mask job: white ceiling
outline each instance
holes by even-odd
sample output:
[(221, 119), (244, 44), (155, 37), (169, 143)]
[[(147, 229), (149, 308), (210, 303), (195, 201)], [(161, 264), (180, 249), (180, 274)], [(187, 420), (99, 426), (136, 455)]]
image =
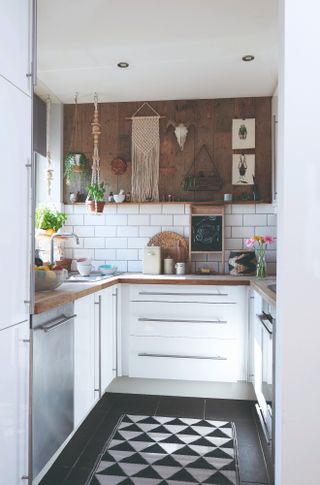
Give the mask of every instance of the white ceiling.
[[(73, 102), (75, 92), (79, 91), (79, 103), (92, 101), (94, 91), (98, 93), (100, 101), (126, 101), (215, 98), (271, 95), (276, 85), (278, 44), (277, 23), (278, 0), (38, 0), (38, 70), (40, 94), (53, 93), (64, 103)], [(244, 54), (254, 54), (254, 62), (245, 63), (241, 59)], [(127, 69), (119, 69), (116, 64), (120, 61), (127, 61), (131, 66)]]

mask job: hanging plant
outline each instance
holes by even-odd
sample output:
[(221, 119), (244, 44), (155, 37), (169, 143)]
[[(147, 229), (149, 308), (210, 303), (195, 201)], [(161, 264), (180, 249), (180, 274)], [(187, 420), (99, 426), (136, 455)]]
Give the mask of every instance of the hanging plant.
[(88, 191), (88, 194), (86, 203), (88, 211), (92, 213), (102, 213), (104, 208), (105, 202), (104, 198), (106, 189), (104, 182), (99, 183), (95, 182), (86, 187)]
[(85, 178), (89, 171), (86, 156), (82, 153), (68, 152), (65, 157), (64, 162), (64, 175), (67, 185), (69, 185), (75, 181), (77, 175), (80, 174), (81, 183)]

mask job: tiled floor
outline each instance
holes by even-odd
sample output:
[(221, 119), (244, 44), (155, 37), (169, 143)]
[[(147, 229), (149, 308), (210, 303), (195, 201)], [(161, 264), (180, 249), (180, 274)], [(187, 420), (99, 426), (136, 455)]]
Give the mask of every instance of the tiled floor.
[(254, 416), (254, 406), (252, 402), (244, 401), (206, 399), (175, 397), (151, 396), (124, 394), (106, 394), (90, 414), (53, 466), (42, 480), (40, 485), (80, 485), (84, 484), (96, 462), (109, 435), (116, 424), (121, 414), (125, 413), (134, 414), (203, 418), (218, 420), (229, 420), (235, 422), (237, 432), (239, 451), (239, 461), (241, 485), (258, 485), (271, 483), (266, 467), (259, 439)]

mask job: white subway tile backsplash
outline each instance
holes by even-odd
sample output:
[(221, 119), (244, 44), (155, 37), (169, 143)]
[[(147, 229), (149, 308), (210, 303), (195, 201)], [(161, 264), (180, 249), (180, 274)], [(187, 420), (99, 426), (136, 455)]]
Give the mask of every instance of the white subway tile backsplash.
[(142, 237), (151, 237), (158, 233), (159, 232), (161, 232), (161, 226), (140, 226), (139, 229), (139, 235)]
[(93, 237), (95, 234), (94, 227), (92, 226), (88, 226), (84, 225), (82, 226), (74, 226), (74, 232), (80, 237)]
[[(89, 214), (91, 215), (85, 215), (84, 218), (84, 223), (87, 227), (87, 225), (97, 226), (101, 226), (105, 224), (105, 218), (102, 214), (100, 215), (93, 215)], [(76, 217), (83, 217), (81, 216), (73, 216)], [(76, 225), (76, 223), (73, 224)]]
[(141, 204), (140, 207), (140, 214), (161, 214), (162, 210), (162, 208), (161, 204)]
[(104, 248), (105, 246), (105, 242), (104, 238), (99, 238), (95, 237), (97, 238), (85, 238), (84, 241), (84, 247), (87, 248)]
[(188, 225), (189, 223), (189, 216), (187, 215), (174, 215), (173, 217), (174, 221), (174, 225), (176, 226), (180, 226)]
[(128, 205), (124, 203), (125, 204), (118, 204), (117, 207), (117, 213), (120, 214), (138, 214), (139, 212), (139, 204), (132, 204)]
[(172, 225), (173, 223), (173, 216), (168, 214), (164, 214), (166, 215), (151, 215), (151, 225), (158, 225), (165, 226)]
[(97, 237), (115, 237), (117, 234), (117, 227), (115, 226), (95, 226), (94, 229), (96, 238)]
[(249, 238), (254, 235), (254, 231), (252, 227), (232, 227), (232, 238)]
[(73, 213), (76, 214), (85, 214), (87, 213), (85, 204), (82, 204), (78, 205), (74, 205), (73, 208)]
[(225, 226), (242, 226), (243, 224), (243, 215), (241, 214), (235, 214), (231, 215), (227, 214), (226, 216), (225, 214)]
[(143, 248), (148, 244), (149, 240), (149, 238), (145, 238), (139, 237), (141, 238), (128, 238), (128, 248), (135, 248), (139, 249)]
[(67, 221), (66, 221), (68, 225), (73, 225), (71, 226), (79, 225), (83, 225), (84, 221), (84, 219), (83, 215), (77, 215), (71, 214), (69, 215), (68, 216)]
[(143, 268), (143, 266), (142, 261), (136, 260), (138, 261), (128, 261), (128, 272), (142, 272)]
[[(76, 232), (80, 238), (80, 247), (76, 246), (72, 239), (65, 242), (64, 256), (69, 257), (88, 257), (95, 261), (96, 265), (108, 263), (118, 266), (119, 271), (141, 272), (144, 249), (151, 237), (162, 230), (176, 232), (187, 238), (189, 237), (189, 204), (127, 204), (106, 204), (103, 216), (85, 214), (85, 206), (64, 206), (68, 216), (66, 230)], [(246, 249), (245, 240), (255, 234), (276, 236), (276, 227), (277, 219), (271, 204), (231, 204), (225, 206), (225, 258), (228, 259), (230, 250)], [(219, 271), (222, 265), (220, 255), (197, 254), (193, 256), (192, 267), (194, 272), (202, 266), (206, 266), (215, 271)], [(276, 251), (276, 242), (268, 246), (267, 257), (269, 274), (275, 271)]]
[(137, 249), (117, 249), (116, 254), (117, 259), (122, 260), (128, 260), (126, 261), (134, 260), (132, 261), (138, 260), (138, 254), (139, 254)]
[(73, 214), (74, 210), (73, 212), (74, 206), (72, 205), (64, 205), (64, 212), (67, 214)]
[(185, 205), (183, 204), (164, 204), (162, 207), (162, 213), (165, 214), (184, 214), (185, 212)]
[(111, 238), (105, 238), (105, 244), (106, 248), (127, 248), (127, 244), (128, 240), (127, 238), (113, 237)]
[(139, 227), (137, 226), (119, 226), (117, 229), (117, 236), (122, 237), (134, 237), (138, 236), (139, 231)]
[(149, 215), (129, 215), (128, 218), (128, 225), (139, 226), (145, 225), (149, 225), (150, 219)]
[(126, 226), (128, 222), (128, 217), (140, 217), (138, 216), (129, 216), (122, 214), (119, 214), (115, 215), (107, 215), (106, 217), (105, 224), (111, 226), (119, 226), (121, 225)]
[(244, 226), (259, 226), (266, 225), (267, 223), (267, 215), (261, 214), (257, 214), (253, 215), (244, 215), (243, 218), (243, 222)]
[(65, 239), (64, 242), (64, 247), (67, 248), (77, 248), (79, 249), (84, 247), (84, 239), (79, 237), (79, 241), (77, 245), (76, 239), (72, 238)]
[(96, 249), (95, 252), (95, 259), (98, 260), (107, 261), (116, 259), (116, 250), (114, 249)]

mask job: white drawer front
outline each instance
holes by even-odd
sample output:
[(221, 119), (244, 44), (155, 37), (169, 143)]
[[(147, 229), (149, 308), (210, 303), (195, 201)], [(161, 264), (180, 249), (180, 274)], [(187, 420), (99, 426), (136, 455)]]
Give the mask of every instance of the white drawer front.
[(181, 338), (141, 337), (130, 337), (129, 377), (159, 378), (174, 379), (220, 381), (236, 381), (244, 378), (241, 351), (237, 340)]
[(201, 302), (206, 302), (207, 304), (226, 303), (238, 303), (244, 295), (245, 297), (246, 287), (236, 286), (204, 285), (185, 285), (132, 285), (129, 290), (129, 300), (132, 302), (158, 302), (185, 303), (189, 304)]
[(226, 308), (220, 305), (214, 308), (201, 308), (201, 304), (188, 313), (185, 308), (181, 307), (180, 312), (168, 305), (156, 311), (153, 304), (144, 304), (144, 308), (139, 308), (139, 311), (132, 311), (130, 318), (130, 335), (143, 336), (157, 336), (168, 337), (172, 336), (183, 337), (196, 337), (241, 338), (243, 333), (244, 310), (238, 305)]

